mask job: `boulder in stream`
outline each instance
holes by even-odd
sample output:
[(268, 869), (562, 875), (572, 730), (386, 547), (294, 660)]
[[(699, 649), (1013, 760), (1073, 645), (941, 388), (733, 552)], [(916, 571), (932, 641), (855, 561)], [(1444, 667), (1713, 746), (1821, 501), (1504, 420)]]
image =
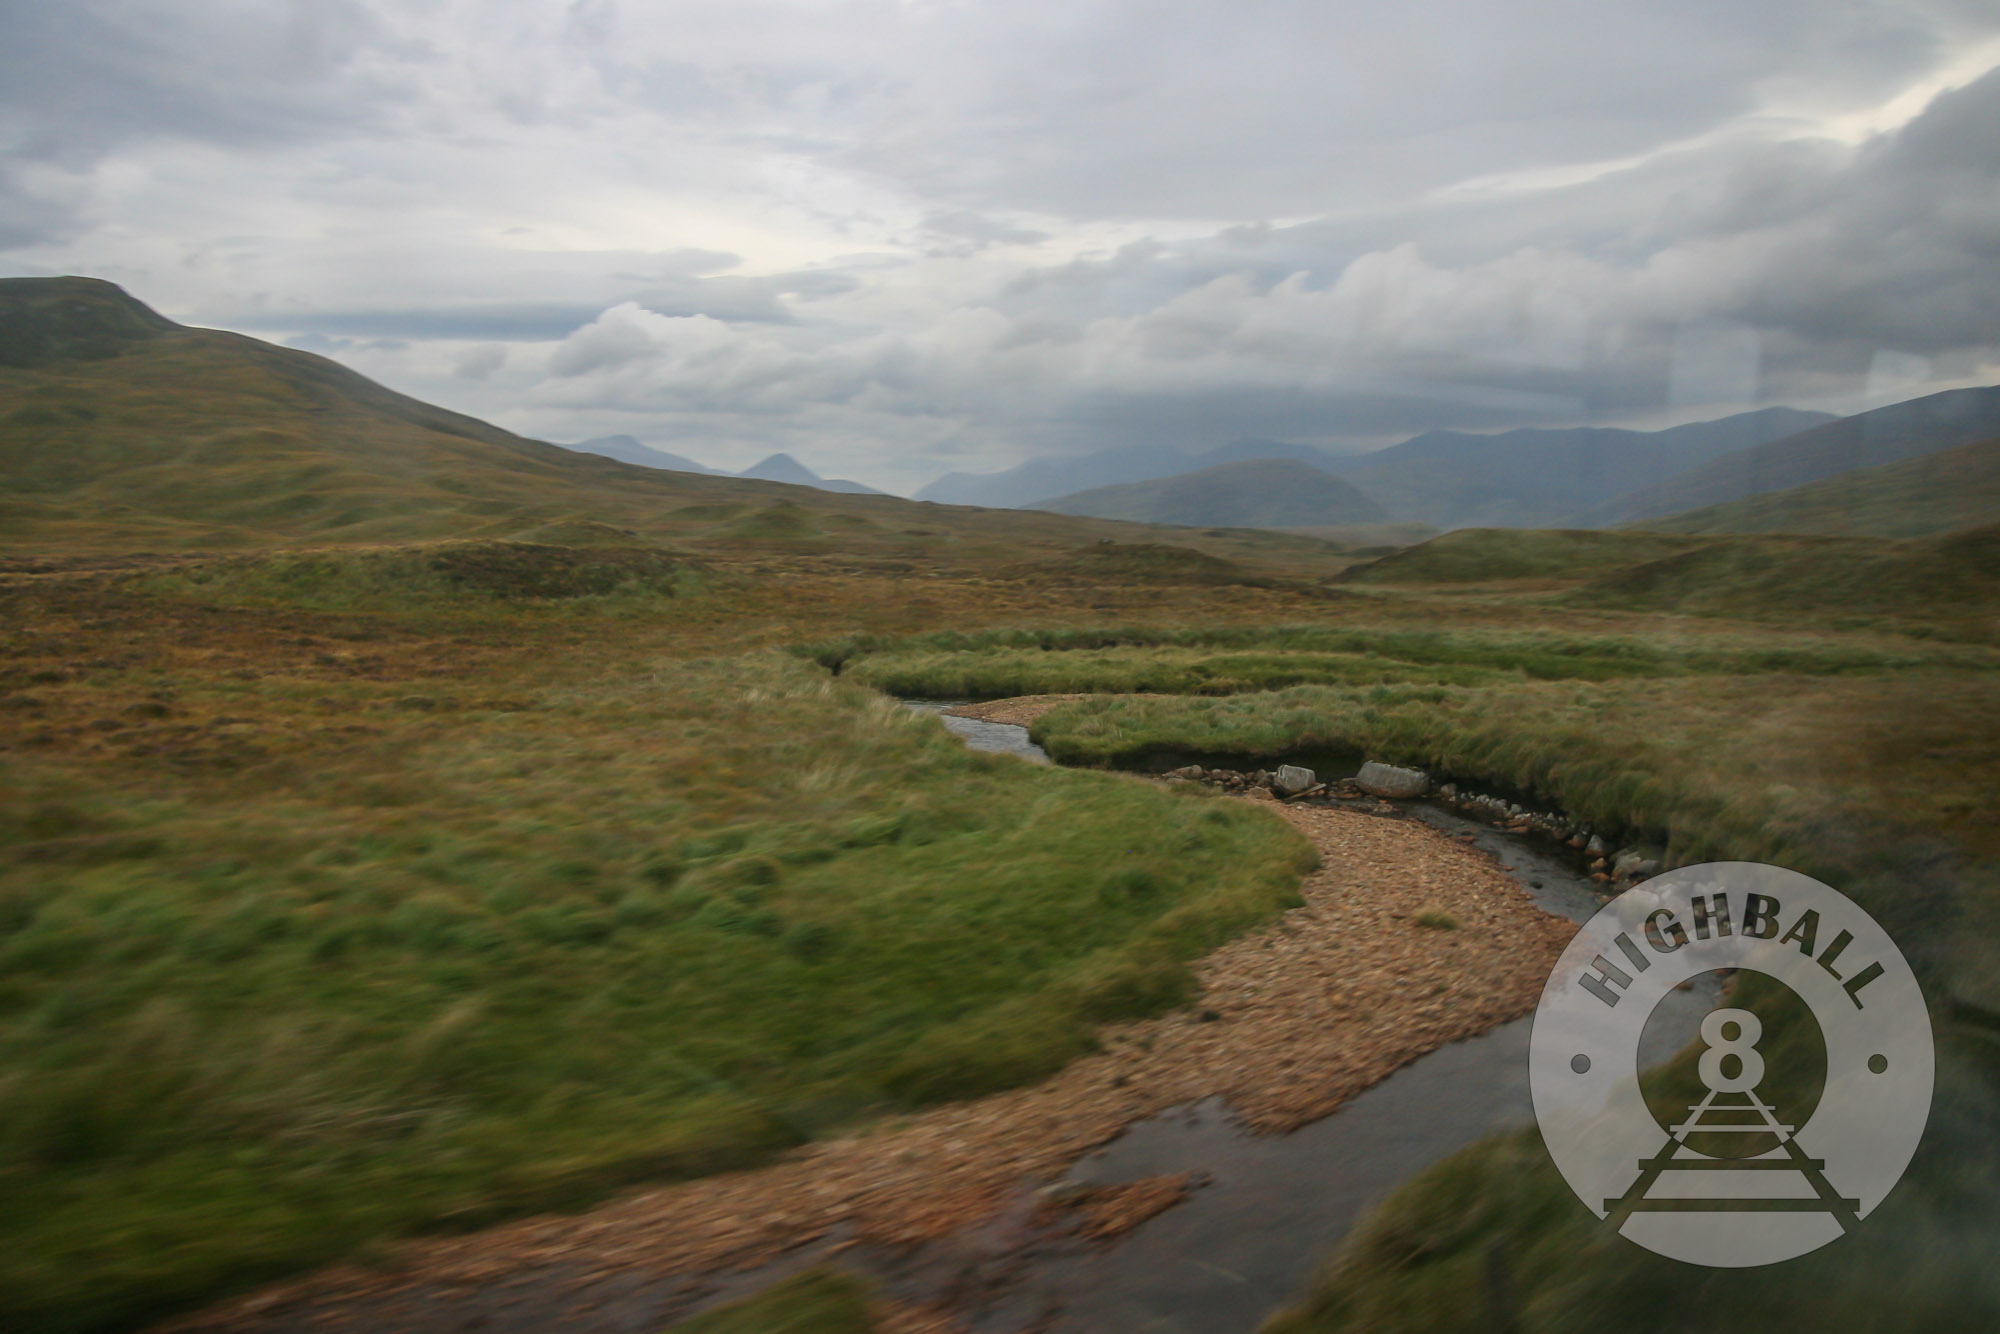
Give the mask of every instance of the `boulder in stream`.
[(1292, 765), (1282, 765), (1276, 770), (1272, 783), (1273, 789), (1284, 795), (1295, 795), (1315, 786), (1317, 779), (1314, 770)]
[(1429, 789), (1429, 778), (1423, 771), (1395, 766), (1369, 760), (1363, 764), (1354, 781), (1364, 791), (1379, 797), (1403, 799), (1421, 796)]

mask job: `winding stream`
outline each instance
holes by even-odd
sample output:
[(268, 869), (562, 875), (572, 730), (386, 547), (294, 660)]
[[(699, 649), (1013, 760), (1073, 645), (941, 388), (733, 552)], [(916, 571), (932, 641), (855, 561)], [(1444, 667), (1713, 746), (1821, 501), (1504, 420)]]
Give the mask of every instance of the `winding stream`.
[(942, 710), (955, 707), (954, 702), (904, 701), (905, 705), (914, 712), (939, 716), (946, 729), (963, 740), (971, 750), (1013, 755), (1041, 764), (1053, 763), (1045, 750), (1031, 740), (1027, 727), (943, 714)]
[[(1070, 1180), (1101, 1185), (1184, 1171), (1207, 1174), (1207, 1184), (1176, 1206), (1107, 1244), (1054, 1246), (1032, 1256), (1008, 1283), (994, 1285), (984, 1309), (973, 1303), (972, 1328), (987, 1334), (1012, 1334), (1030, 1326), (1070, 1334), (1101, 1331), (1159, 1334), (1248, 1334), (1277, 1308), (1302, 1296), (1311, 1277), (1367, 1208), (1409, 1177), (1476, 1140), (1532, 1122), (1526, 1058), (1531, 1020), (1523, 1018), (1421, 1057), (1324, 1118), (1287, 1135), (1259, 1137), (1241, 1130), (1219, 1099), (1210, 1099), (1145, 1120), (1074, 1168)], [(1559, 852), (1427, 803), (1404, 803), (1407, 815), (1472, 840), (1515, 876), (1544, 909), (1581, 923), (1601, 906), (1594, 886)], [(1719, 988), (1706, 984), (1670, 995), (1640, 1054), (1641, 1069), (1664, 1060), (1695, 1037), (1701, 1017), (1719, 1001)], [(947, 717), (942, 721), (973, 748), (1048, 760), (1022, 727)]]

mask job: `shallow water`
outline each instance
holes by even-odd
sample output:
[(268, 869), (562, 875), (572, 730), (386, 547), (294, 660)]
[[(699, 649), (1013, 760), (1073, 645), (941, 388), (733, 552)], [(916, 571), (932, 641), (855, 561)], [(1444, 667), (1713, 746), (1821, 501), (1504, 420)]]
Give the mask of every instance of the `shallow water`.
[(912, 711), (938, 715), (947, 729), (964, 740), (971, 750), (1013, 755), (1037, 763), (1047, 764), (1052, 762), (1044, 749), (1030, 741), (1027, 727), (953, 716), (940, 712), (957, 705), (950, 701), (903, 701)]

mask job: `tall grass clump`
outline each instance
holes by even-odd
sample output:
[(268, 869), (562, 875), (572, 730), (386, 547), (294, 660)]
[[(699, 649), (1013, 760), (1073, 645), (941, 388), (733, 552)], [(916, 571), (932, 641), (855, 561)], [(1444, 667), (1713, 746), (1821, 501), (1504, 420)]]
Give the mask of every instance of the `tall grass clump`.
[[(1295, 899), (1311, 847), (1268, 812), (1187, 799), (1137, 783), (968, 752), (938, 725), (779, 654), (676, 663), (524, 689), (501, 708), (403, 708), (402, 685), (352, 686), (361, 732), (302, 724), (239, 768), (129, 767), (109, 788), (86, 756), (30, 758), (0, 785), (0, 1004), (0, 1302), (9, 1328), (79, 1330), (117, 1326), (345, 1252), (381, 1236), (583, 1201), (621, 1182), (732, 1168), (863, 1116), (1037, 1079), (1088, 1048), (1097, 1022), (1156, 1012), (1191, 995), (1188, 960)], [(295, 708), (290, 686), (215, 685), (230, 710)], [(167, 722), (208, 706), (191, 686), (172, 698)]]

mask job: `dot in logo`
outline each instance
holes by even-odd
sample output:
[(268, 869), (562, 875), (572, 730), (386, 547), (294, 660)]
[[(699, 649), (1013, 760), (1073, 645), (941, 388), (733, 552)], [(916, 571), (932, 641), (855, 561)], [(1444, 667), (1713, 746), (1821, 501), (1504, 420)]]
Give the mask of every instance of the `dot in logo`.
[[(1885, 931), (1845, 895), (1795, 872), (1753, 863), (1717, 863), (1680, 869), (1644, 883), (1606, 905), (1572, 940), (1545, 986), (1531, 1037), (1530, 1076), (1538, 1123), (1555, 1164), (1587, 1208), (1627, 1239), (1672, 1258), (1720, 1268), (1777, 1263), (1815, 1249), (1858, 1228), (1902, 1176), (1928, 1119), (1934, 1073), (1933, 1035), (1917, 980)], [(1685, 1053), (1641, 1075), (1640, 1050)]]

